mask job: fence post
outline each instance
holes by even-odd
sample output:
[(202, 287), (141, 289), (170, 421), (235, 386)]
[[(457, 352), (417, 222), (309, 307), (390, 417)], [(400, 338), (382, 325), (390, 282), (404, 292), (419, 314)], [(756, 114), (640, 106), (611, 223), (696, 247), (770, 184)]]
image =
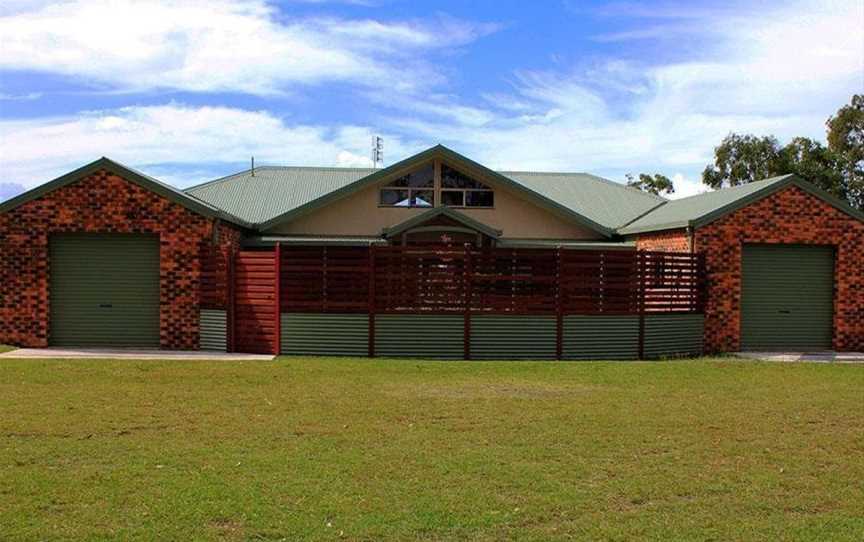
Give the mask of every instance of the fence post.
[(235, 288), (235, 259), (236, 251), (233, 246), (229, 249), (228, 256), (228, 263), (226, 276), (227, 302), (227, 332), (228, 336), (227, 347), (228, 352), (235, 352), (235, 299), (236, 295)]
[(465, 243), (464, 248), (464, 283), (463, 290), (464, 300), (463, 357), (467, 360), (471, 360), (471, 309), (473, 294), (472, 281), (473, 283), (473, 264), (470, 243)]
[(637, 251), (637, 264), (638, 284), (637, 291), (638, 331), (638, 358), (641, 360), (645, 358), (645, 312), (644, 308), (645, 302), (645, 274), (647, 267), (645, 260), (645, 253), (642, 251)]
[(368, 250), (368, 263), (367, 267), (368, 273), (368, 296), (367, 300), (368, 322), (368, 357), (375, 357), (375, 299), (376, 295), (375, 288), (375, 251), (376, 245), (370, 244)]
[(556, 274), (555, 299), (556, 321), (556, 359), (560, 361), (563, 357), (563, 320), (564, 312), (563, 308), (562, 281), (562, 250), (560, 246), (556, 249)]
[(274, 256), (274, 271), (275, 275), (274, 280), (274, 302), (275, 308), (274, 323), (275, 327), (274, 340), (274, 354), (279, 355), (281, 351), (281, 294), (280, 289), (281, 277), (281, 243), (277, 242), (275, 245)]

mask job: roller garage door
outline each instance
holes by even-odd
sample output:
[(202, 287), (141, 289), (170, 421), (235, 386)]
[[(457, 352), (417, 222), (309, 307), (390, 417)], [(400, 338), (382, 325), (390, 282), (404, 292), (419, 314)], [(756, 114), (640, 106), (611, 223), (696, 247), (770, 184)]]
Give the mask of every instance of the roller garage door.
[(741, 347), (746, 350), (786, 349), (791, 350), (826, 350), (832, 347), (833, 313), (834, 247), (792, 245), (744, 244), (742, 268), (742, 292)]
[(50, 237), (50, 344), (58, 346), (159, 347), (159, 236), (132, 234), (59, 234)]

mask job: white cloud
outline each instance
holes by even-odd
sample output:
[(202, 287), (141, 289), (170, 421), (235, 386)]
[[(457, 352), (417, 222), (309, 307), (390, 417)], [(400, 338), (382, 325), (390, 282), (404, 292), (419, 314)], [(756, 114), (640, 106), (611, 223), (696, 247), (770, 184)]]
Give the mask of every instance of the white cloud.
[[(728, 132), (773, 134), (784, 140), (800, 135), (824, 139), (824, 120), (864, 87), (864, 5), (859, 1), (806, 2), (756, 14), (740, 10), (661, 10), (662, 19), (684, 20), (711, 30), (710, 47), (691, 51), (687, 61), (651, 65), (617, 57), (560, 71), (522, 71), (514, 74), (513, 91), (480, 93), (481, 102), (432, 88), (438, 74), (422, 62), (393, 61), (440, 46), (425, 23), (276, 19), (265, 3), (185, 2), (181, 5), (163, 0), (138, 5), (124, 21), (120, 1), (104, 5), (96, 0), (46, 6), (0, 21), (0, 67), (27, 67), (87, 77), (108, 85), (218, 90), (229, 89), (257, 94), (288, 89), (294, 84), (339, 80), (378, 86), (359, 94), (385, 130), (388, 162), (440, 141), (494, 168), (588, 171), (622, 181), (625, 173), (663, 173), (676, 180), (678, 198), (700, 191), (700, 172), (713, 158), (713, 148)], [(367, 127), (311, 124), (290, 125), (270, 112), (170, 104), (91, 112), (63, 118), (0, 122), (0, 179), (33, 186), (103, 154), (131, 164), (159, 168), (168, 163), (192, 172), (169, 177), (186, 185), (208, 174), (193, 168), (203, 164), (244, 164), (253, 153), (260, 163), (366, 166), (372, 130)], [(440, 25), (455, 44), (466, 44), (494, 28), (441, 18)], [(72, 15), (81, 25), (67, 24)], [(29, 23), (20, 29), (11, 23)]]
[[(245, 164), (254, 154), (257, 164), (367, 166), (372, 165), (368, 157), (373, 132), (368, 128), (356, 126), (289, 125), (268, 113), (221, 107), (189, 107), (177, 104), (148, 107), (130, 107), (114, 110), (89, 112), (76, 117), (18, 121), (0, 121), (0, 160), (3, 164), (2, 180), (23, 184), (28, 188), (51, 179), (104, 155), (121, 162), (151, 172), (166, 171), (166, 179), (182, 187), (217, 176), (197, 169), (204, 164), (211, 166)], [(421, 149), (417, 146), (406, 145), (396, 136), (386, 135), (387, 152), (395, 156), (403, 156)], [(186, 175), (174, 171), (179, 169), (187, 171)]]
[(189, 91), (232, 91), (264, 95), (289, 91), (296, 85), (346, 81), (371, 86), (385, 85), (405, 89), (442, 79), (435, 69), (419, 60), (420, 52), (462, 45), (496, 29), (494, 25), (469, 23), (442, 16), (426, 23), (419, 21), (386, 22), (329, 18), (297, 18), (288, 13), (279, 13), (263, 0), (151, 0), (143, 3), (130, 0), (80, 0), (49, 4), (36, 3), (31, 9), (16, 8), (0, 18), (0, 69), (34, 70), (65, 75), (86, 83), (125, 90), (174, 89)]
[(671, 178), (675, 188), (675, 192), (665, 196), (670, 199), (679, 199), (704, 193), (711, 190), (706, 185), (702, 184), (701, 179), (686, 177), (681, 173), (676, 173)]
[(563, 72), (519, 72), (513, 93), (484, 95), (491, 116), (484, 123), (456, 122), (455, 117), (393, 119), (393, 127), (429, 138), (437, 137), (492, 167), (590, 171), (623, 181), (624, 173), (649, 173), (680, 174), (685, 186), (695, 183), (704, 167), (713, 160), (713, 149), (728, 132), (774, 134), (783, 141), (799, 135), (825, 139), (824, 120), (864, 87), (864, 5), (859, 1), (801, 2), (763, 13), (694, 11), (685, 17), (713, 28), (711, 48), (694, 52), (689, 61), (652, 65), (642, 65), (616, 58)]

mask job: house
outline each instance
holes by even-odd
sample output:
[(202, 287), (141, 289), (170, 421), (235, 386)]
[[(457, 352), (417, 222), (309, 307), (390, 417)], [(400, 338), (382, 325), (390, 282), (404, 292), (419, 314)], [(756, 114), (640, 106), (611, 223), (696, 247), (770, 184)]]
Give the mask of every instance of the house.
[[(547, 255), (558, 250), (558, 281), (576, 276), (561, 266), (561, 255), (595, 254), (606, 260), (602, 280), (611, 280), (610, 262), (642, 254), (679, 254), (670, 269), (699, 259), (704, 270), (704, 300), (686, 310), (699, 313), (699, 351), (721, 352), (741, 349), (864, 349), (864, 214), (793, 175), (672, 201), (584, 173), (495, 171), (439, 145), (384, 169), (259, 167), (181, 191), (105, 157), (0, 204), (0, 342), (35, 347), (61, 344), (160, 347), (165, 349), (225, 348), (230, 335), (257, 323), (259, 312), (254, 306), (276, 297), (275, 350), (294, 351), (284, 347), (285, 335), (315, 337), (316, 330), (326, 329), (321, 342), (336, 333), (349, 338), (354, 328), (322, 328), (318, 319), (289, 318), (286, 324), (279, 288), (294, 287), (301, 296), (306, 275), (298, 274), (299, 287), (266, 262), (302, 257), (304, 250), (331, 251), (356, 249), (351, 257), (383, 250), (446, 246)], [(683, 321), (628, 319), (628, 313), (591, 320), (594, 327), (569, 336), (571, 321), (559, 309), (501, 329), (492, 316), (444, 313), (409, 322), (404, 315), (387, 315), (400, 323), (397, 331), (422, 336), (430, 325), (437, 337), (431, 353), (450, 344), (454, 354), (479, 350), (487, 343), (468, 336), (471, 323), (477, 334), (489, 327), (488, 343), (507, 344), (508, 337), (534, 348), (532, 341), (558, 333), (558, 357), (574, 342), (600, 337), (604, 345), (616, 341), (617, 334), (603, 334), (628, 325), (628, 337), (639, 334), (640, 356), (655, 330), (689, 329)], [(365, 308), (351, 318), (340, 312), (338, 324), (363, 326), (349, 353), (372, 352), (378, 334), (384, 334), (390, 321)], [(266, 275), (274, 282), (272, 290), (255, 288), (253, 282)], [(248, 302), (249, 313), (231, 316), (232, 307)], [(389, 344), (386, 335), (377, 341), (379, 349)], [(351, 274), (356, 285), (359, 263)], [(668, 287), (653, 290), (667, 296)]]

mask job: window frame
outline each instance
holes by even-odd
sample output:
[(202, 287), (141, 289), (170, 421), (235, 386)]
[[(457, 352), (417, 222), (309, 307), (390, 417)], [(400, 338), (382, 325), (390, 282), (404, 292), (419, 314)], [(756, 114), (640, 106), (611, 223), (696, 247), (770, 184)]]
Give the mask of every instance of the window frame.
[[(466, 172), (462, 169), (436, 159), (406, 171), (397, 172), (385, 184), (379, 185), (377, 206), (381, 208), (410, 209), (429, 209), (444, 206), (456, 209), (495, 209), (496, 189), (492, 188), (481, 176)], [(395, 186), (391, 183), (405, 176), (429, 167), (431, 164), (433, 168), (433, 180), (432, 187), (419, 187)], [(475, 182), (486, 188), (452, 188), (443, 186), (443, 180), (442, 169), (445, 165), (449, 168), (469, 177)], [(382, 195), (385, 190), (395, 190), (407, 192), (409, 205), (400, 205), (383, 203)], [(492, 200), (492, 205), (468, 205), (468, 192), (475, 192), (490, 193)], [(431, 205), (425, 206), (413, 204), (416, 192), (432, 192), (432, 197)], [(458, 193), (462, 195), (460, 205), (444, 205), (443, 200), (443, 193)]]

